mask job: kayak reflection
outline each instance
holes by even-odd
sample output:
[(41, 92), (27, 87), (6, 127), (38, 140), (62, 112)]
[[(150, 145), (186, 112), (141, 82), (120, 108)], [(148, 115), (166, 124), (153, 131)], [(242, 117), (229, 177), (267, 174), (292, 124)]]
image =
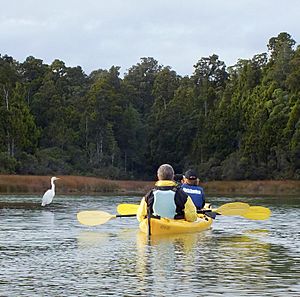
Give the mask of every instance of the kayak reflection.
[(153, 246), (158, 246), (169, 247), (175, 250), (180, 250), (185, 253), (190, 253), (197, 244), (199, 237), (203, 238), (205, 234), (201, 233), (174, 234), (158, 235), (151, 235), (149, 238), (143, 231), (137, 231), (137, 246), (138, 250), (143, 249), (146, 245)]
[[(180, 266), (180, 270), (183, 275), (193, 274), (192, 279), (199, 280), (205, 285), (209, 286), (212, 280), (219, 282), (225, 281), (229, 279), (243, 279), (245, 274), (249, 275), (253, 275), (253, 279), (258, 277), (262, 279), (266, 277), (270, 270), (270, 243), (264, 242), (264, 237), (268, 237), (268, 232), (265, 230), (254, 230), (248, 234), (240, 234), (232, 235), (222, 233), (218, 234), (212, 230), (207, 230), (200, 233), (168, 235), (166, 236), (152, 236), (149, 238), (142, 232), (137, 233), (138, 268), (145, 281), (150, 277), (154, 279), (157, 277), (170, 277), (174, 268)], [(207, 275), (203, 280), (203, 274)], [(251, 278), (247, 281), (251, 281)]]

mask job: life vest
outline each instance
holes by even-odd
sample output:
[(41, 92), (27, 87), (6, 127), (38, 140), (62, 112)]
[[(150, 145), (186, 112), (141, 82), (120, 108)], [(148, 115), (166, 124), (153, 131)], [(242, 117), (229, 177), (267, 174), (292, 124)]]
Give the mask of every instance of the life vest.
[(204, 207), (205, 201), (205, 197), (204, 193), (203, 188), (199, 186), (186, 184), (182, 184), (181, 189), (190, 196), (197, 209), (201, 209)]
[(182, 191), (182, 189), (177, 188), (175, 183), (170, 181), (171, 182), (164, 181), (160, 181), (156, 183), (156, 187), (145, 196), (145, 200), (147, 204), (148, 211), (151, 215), (156, 216), (174, 219), (184, 219), (184, 211), (186, 200), (187, 202), (188, 195)]
[(153, 203), (153, 215), (156, 216), (173, 219), (175, 217), (176, 213), (175, 194), (176, 192), (172, 190), (154, 190), (153, 193), (154, 198)]

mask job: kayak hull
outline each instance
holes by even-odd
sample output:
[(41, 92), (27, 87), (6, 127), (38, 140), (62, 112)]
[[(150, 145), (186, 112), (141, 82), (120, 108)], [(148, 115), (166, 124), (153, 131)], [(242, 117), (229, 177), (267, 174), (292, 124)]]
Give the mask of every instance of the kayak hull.
[[(164, 218), (158, 219), (152, 217), (150, 221), (151, 225), (150, 227), (151, 231), (151, 235), (175, 234), (182, 233), (193, 233), (198, 232), (209, 229), (212, 224), (213, 219), (203, 215), (198, 215), (198, 220), (194, 222), (188, 222), (184, 220), (176, 220)], [(142, 232), (148, 234), (148, 219), (143, 219), (145, 220), (141, 221), (139, 227)]]

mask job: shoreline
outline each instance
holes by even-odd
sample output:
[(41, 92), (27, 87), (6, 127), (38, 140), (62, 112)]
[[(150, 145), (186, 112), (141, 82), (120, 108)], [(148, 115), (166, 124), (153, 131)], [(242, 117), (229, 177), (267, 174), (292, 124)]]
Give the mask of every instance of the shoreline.
[[(143, 195), (149, 191), (156, 181), (111, 180), (93, 177), (75, 176), (56, 176), (62, 178), (56, 182), (56, 191), (57, 195), (74, 194), (82, 195), (83, 194), (95, 195), (99, 194), (129, 195)], [(262, 180), (260, 181), (212, 181), (200, 183), (207, 195), (292, 195), (300, 195), (300, 181), (290, 180), (283, 180), (279, 181), (271, 180)], [(11, 194), (43, 194), (46, 190), (50, 188), (50, 180), (51, 176), (15, 175), (0, 175), (0, 195)]]

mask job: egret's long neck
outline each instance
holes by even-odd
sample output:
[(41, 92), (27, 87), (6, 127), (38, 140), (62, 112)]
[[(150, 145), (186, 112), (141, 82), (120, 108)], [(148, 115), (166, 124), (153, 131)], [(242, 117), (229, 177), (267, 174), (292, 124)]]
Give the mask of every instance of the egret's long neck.
[(54, 190), (55, 190), (55, 185), (54, 181), (51, 181), (51, 189)]

